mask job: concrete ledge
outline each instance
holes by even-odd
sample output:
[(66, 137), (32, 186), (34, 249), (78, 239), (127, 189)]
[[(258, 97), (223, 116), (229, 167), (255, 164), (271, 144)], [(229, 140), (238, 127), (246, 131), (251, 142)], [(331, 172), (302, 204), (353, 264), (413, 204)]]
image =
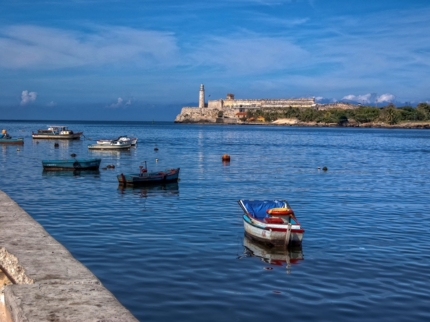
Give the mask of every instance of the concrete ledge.
[(0, 191), (0, 267), (14, 284), (4, 286), (4, 302), (12, 321), (138, 321), (126, 308), (124, 308), (118, 301), (101, 283), (91, 272), (71, 255), (69, 251), (45, 231), (43, 227), (39, 224), (2, 191)]

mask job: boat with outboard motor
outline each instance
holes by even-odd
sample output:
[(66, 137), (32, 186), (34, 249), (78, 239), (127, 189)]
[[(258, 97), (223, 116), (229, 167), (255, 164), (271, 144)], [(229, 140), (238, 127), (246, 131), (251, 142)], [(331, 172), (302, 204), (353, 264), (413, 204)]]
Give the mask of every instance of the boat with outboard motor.
[(80, 139), (81, 135), (83, 135), (83, 132), (74, 132), (71, 130), (69, 130), (67, 126), (48, 126), (48, 129), (39, 129), (36, 133), (32, 131), (32, 138), (35, 139), (65, 139), (69, 140)]
[(301, 245), (303, 237), (304, 231), (290, 206), (286, 200), (239, 200), (238, 202), (244, 213), (243, 218), (245, 233), (255, 240), (275, 246)]
[(143, 185), (164, 184), (172, 182), (176, 182), (179, 180), (179, 176), (180, 168), (167, 169), (163, 171), (147, 172), (146, 162), (145, 160), (145, 166), (139, 166), (140, 169), (139, 173), (127, 174), (122, 174), (116, 176), (120, 185)]

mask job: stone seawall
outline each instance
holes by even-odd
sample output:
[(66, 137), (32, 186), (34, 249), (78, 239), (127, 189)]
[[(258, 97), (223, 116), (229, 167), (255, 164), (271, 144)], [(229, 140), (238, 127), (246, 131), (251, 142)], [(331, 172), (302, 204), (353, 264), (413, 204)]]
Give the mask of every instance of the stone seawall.
[(90, 271), (72, 256), (68, 250), (47, 233), (43, 227), (39, 224), (8, 196), (0, 190), (0, 268), (12, 283), (4, 286), (0, 284), (0, 297), (4, 297), (4, 302), (9, 321), (17, 322), (62, 321), (107, 321), (138, 321), (135, 317), (124, 307), (117, 300)]

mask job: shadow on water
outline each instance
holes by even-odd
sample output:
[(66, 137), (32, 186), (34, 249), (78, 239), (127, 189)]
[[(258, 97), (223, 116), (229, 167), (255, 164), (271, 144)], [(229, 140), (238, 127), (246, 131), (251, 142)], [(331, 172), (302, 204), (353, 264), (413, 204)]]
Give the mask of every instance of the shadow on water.
[(304, 258), (301, 246), (290, 247), (286, 248), (282, 247), (271, 247), (257, 241), (253, 240), (245, 235), (243, 240), (244, 254), (238, 258), (255, 257), (260, 258), (260, 260), (268, 264), (276, 266), (286, 266), (287, 270), (291, 264), (296, 264), (300, 261), (305, 259)]
[(96, 176), (96, 177), (100, 175), (100, 171), (98, 170), (75, 170), (71, 171), (44, 171), (42, 172), (42, 176), (47, 177), (62, 177), (89, 176)]
[(131, 194), (138, 195), (141, 197), (145, 198), (156, 195), (169, 196), (175, 196), (179, 195), (179, 185), (176, 181), (175, 183), (170, 183), (161, 185), (141, 186), (130, 186), (118, 185), (118, 190), (120, 194)]

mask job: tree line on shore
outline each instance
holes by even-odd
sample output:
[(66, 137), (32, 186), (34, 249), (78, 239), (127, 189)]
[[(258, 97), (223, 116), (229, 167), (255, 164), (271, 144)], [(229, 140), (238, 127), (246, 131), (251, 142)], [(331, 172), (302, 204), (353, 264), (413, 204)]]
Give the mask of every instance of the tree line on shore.
[(398, 107), (391, 103), (386, 106), (381, 108), (368, 106), (360, 106), (354, 109), (336, 109), (336, 108), (324, 110), (312, 109), (308, 109), (289, 107), (281, 109), (266, 109), (248, 110), (245, 117), (242, 118), (242, 121), (251, 121), (264, 119), (265, 122), (271, 122), (281, 118), (294, 118), (302, 122), (333, 123), (340, 125), (350, 122), (364, 123), (381, 122), (392, 125), (407, 121), (413, 122), (424, 121), (430, 121), (430, 104), (426, 103), (419, 103), (416, 108), (411, 106)]

